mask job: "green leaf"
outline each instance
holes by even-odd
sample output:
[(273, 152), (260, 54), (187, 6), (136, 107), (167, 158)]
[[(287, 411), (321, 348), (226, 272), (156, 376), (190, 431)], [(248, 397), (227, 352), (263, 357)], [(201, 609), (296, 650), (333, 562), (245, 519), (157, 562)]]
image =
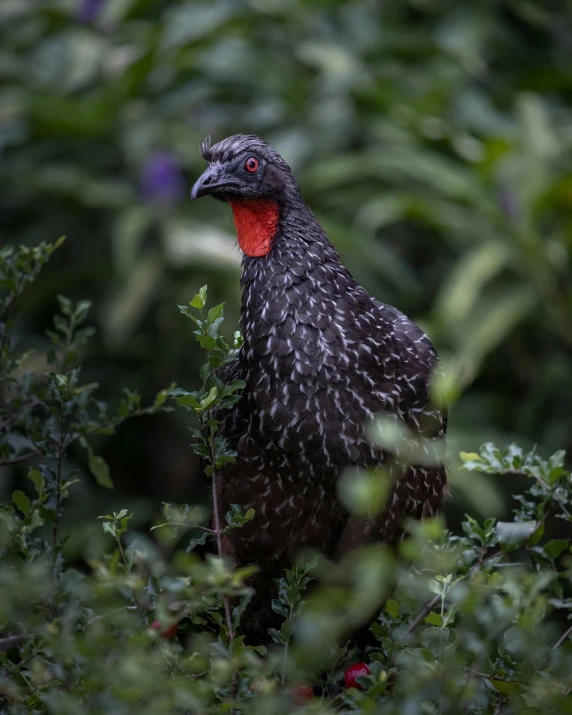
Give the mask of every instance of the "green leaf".
[(544, 548), (549, 555), (553, 558), (558, 558), (563, 551), (569, 548), (570, 543), (570, 539), (554, 539), (556, 540), (551, 540), (544, 544)]
[(222, 316), (224, 308), (224, 303), (212, 308), (208, 311), (207, 318), (207, 324), (210, 325)]
[(157, 393), (153, 405), (154, 409), (160, 408), (166, 401), (170, 395), (172, 391), (176, 388), (176, 384), (172, 383), (169, 388), (164, 389)]
[(388, 599), (388, 601), (386, 602), (384, 610), (393, 618), (398, 618), (400, 613), (399, 609), (399, 605), (396, 601), (392, 599)]
[(15, 490), (12, 495), (12, 501), (17, 507), (25, 516), (29, 516), (30, 512), (30, 500), (24, 492), (20, 490)]
[(491, 682), (496, 689), (500, 692), (506, 695), (511, 697), (516, 696), (524, 691), (524, 687), (518, 683), (514, 682), (509, 682), (497, 679), (493, 679)]
[(217, 399), (218, 393), (216, 386), (215, 386), (210, 389), (208, 394), (200, 403), (200, 408), (204, 410), (211, 406), (215, 401)]
[(565, 451), (563, 450), (559, 450), (550, 457), (548, 461), (548, 471), (547, 480), (550, 485), (553, 485), (562, 475), (566, 473), (564, 469)]
[(437, 581), (435, 580), (429, 580), (428, 583), (428, 589), (433, 593), (441, 596), (445, 587)]
[(268, 628), (268, 632), (274, 642), (279, 644), (284, 645), (286, 644), (284, 640), (282, 638), (280, 632), (276, 629), (272, 628)]
[(425, 619), (425, 623), (429, 625), (435, 626), (439, 628), (443, 626), (443, 620), (440, 614), (431, 611)]
[(176, 399), (177, 404), (180, 406), (185, 406), (190, 407), (194, 409), (200, 409), (201, 405), (198, 399), (192, 393), (188, 393), (183, 396)]
[(208, 534), (203, 530), (199, 537), (191, 539), (186, 549), (187, 554), (188, 553), (194, 550), (197, 546), (206, 544)]
[(91, 447), (88, 444), (87, 448), (89, 469), (99, 485), (106, 488), (113, 489), (113, 483), (111, 479), (109, 467), (103, 458), (95, 455)]
[(467, 462), (478, 461), (482, 458), (476, 453), (472, 453), (462, 452), (462, 450), (459, 454), (460, 458), (463, 462)]
[(202, 348), (206, 350), (213, 350), (216, 346), (216, 339), (209, 335), (205, 335), (199, 334), (197, 336), (197, 340)]
[(114, 537), (115, 538), (116, 533), (114, 523), (111, 521), (107, 520), (102, 522), (102, 528), (104, 532), (108, 533)]
[(30, 468), (28, 473), (28, 477), (33, 483), (35, 488), (38, 495), (41, 495), (43, 491), (45, 482), (44, 478), (40, 472), (34, 468)]
[(536, 521), (532, 520), (517, 522), (497, 522), (496, 529), (499, 541), (506, 550), (510, 550), (515, 549), (522, 545), (531, 537), (538, 525)]
[(201, 310), (203, 309), (205, 304), (203, 299), (202, 298), (199, 294), (196, 294), (190, 302), (190, 306), (194, 308)]

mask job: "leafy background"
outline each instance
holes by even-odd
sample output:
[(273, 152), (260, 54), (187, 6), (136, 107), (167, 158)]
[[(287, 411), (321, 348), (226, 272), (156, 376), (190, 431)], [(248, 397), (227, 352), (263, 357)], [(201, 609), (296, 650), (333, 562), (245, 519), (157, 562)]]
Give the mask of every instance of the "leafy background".
[[(469, 504), (501, 516), (510, 510), (510, 500), (492, 491), (487, 477), (457, 477), (455, 454), (491, 439), (504, 444), (514, 437), (544, 454), (572, 446), (572, 285), (570, 263), (572, 227), (572, 62), (572, 8), (561, 2), (417, 0), (325, 2), (296, 0), (180, 2), (162, 0), (2, 0), (0, 10), (0, 241), (31, 245), (69, 235), (37, 282), (23, 296), (16, 337), (20, 351), (43, 345), (58, 294), (93, 300), (97, 337), (86, 356), (84, 379), (99, 382), (104, 400), (126, 386), (141, 392), (145, 403), (172, 381), (192, 389), (201, 361), (188, 324), (177, 311), (207, 282), (214, 303), (225, 301), (229, 332), (239, 317), (239, 256), (229, 211), (215, 202), (187, 202), (188, 187), (204, 168), (197, 145), (208, 133), (216, 140), (235, 132), (256, 132), (274, 144), (292, 166), (304, 194), (357, 280), (379, 299), (394, 304), (425, 327), (443, 359), (451, 402), (450, 447), (455, 499), (446, 516), (453, 525)], [(191, 502), (207, 498), (182, 415), (160, 413), (127, 424), (95, 447), (108, 462), (117, 489), (111, 495), (85, 479), (75, 487), (64, 527), (74, 533), (66, 547), (70, 556), (88, 536), (74, 528), (115, 507), (131, 506), (141, 521), (154, 517), (162, 500)], [(0, 497), (8, 496), (24, 474), (16, 465), (0, 473)], [(38, 357), (34, 370), (47, 370)]]

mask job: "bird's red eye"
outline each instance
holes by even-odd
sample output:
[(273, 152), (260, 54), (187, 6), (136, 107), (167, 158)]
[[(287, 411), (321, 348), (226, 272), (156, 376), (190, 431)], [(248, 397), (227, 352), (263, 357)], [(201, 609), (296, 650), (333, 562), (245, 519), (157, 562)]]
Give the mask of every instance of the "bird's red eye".
[(258, 160), (254, 157), (251, 157), (247, 159), (245, 163), (245, 167), (246, 171), (250, 173), (254, 173), (258, 170), (259, 164)]

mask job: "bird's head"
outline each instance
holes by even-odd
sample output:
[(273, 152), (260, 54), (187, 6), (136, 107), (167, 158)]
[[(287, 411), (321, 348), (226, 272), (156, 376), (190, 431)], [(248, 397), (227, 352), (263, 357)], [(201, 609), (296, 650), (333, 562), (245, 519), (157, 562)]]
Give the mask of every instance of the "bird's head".
[(206, 170), (195, 183), (191, 191), (191, 200), (208, 194), (220, 200), (231, 202), (235, 199), (270, 199), (278, 201), (284, 198), (284, 192), (292, 188), (293, 182), (289, 167), (279, 154), (266, 142), (255, 135), (245, 135), (239, 134), (227, 138), (211, 146), (209, 137), (201, 144), (200, 151), (208, 165)]
[(279, 154), (266, 142), (254, 135), (242, 135), (238, 134), (227, 138), (211, 146), (209, 138), (201, 144), (201, 153), (208, 165), (206, 170), (193, 185), (190, 196), (191, 200), (208, 195), (229, 203), (233, 211), (239, 244), (245, 254), (256, 257), (266, 255), (269, 251), (276, 232), (281, 207), (298, 192), (289, 167)]

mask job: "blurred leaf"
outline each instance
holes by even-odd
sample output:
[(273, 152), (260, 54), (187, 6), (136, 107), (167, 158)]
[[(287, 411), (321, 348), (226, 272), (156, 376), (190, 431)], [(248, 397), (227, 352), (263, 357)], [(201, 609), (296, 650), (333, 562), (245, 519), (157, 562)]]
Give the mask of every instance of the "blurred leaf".
[(91, 447), (87, 446), (89, 468), (99, 485), (106, 488), (113, 489), (113, 483), (111, 479), (109, 467), (103, 458), (95, 455)]
[(538, 525), (537, 521), (526, 521), (522, 522), (498, 522), (496, 527), (500, 543), (506, 548), (517, 548), (523, 544), (531, 537)]

